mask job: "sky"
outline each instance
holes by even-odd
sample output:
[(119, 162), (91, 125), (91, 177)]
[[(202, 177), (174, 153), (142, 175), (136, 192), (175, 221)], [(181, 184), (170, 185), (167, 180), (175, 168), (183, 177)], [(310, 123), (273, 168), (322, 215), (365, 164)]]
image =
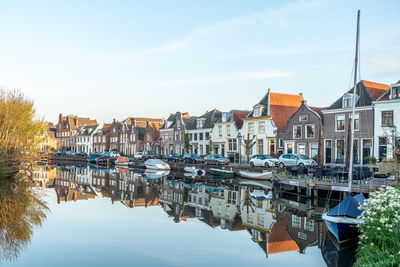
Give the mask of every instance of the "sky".
[(38, 1), (0, 1), (0, 89), (18, 89), (35, 101), (38, 117), (57, 123), (59, 113), (94, 118), (103, 122), (122, 120), (129, 116), (167, 118), (170, 113), (181, 111), (197, 116), (215, 108), (224, 112), (233, 109), (251, 109), (266, 93), (269, 87), (273, 92), (298, 94), (302, 92), (309, 105), (322, 107), (329, 105), (350, 88), (355, 49), (356, 16), (357, 10), (361, 9), (360, 59), (361, 79), (389, 84), (394, 83), (400, 79), (400, 1), (263, 1), (208, 0), (196, 1)]

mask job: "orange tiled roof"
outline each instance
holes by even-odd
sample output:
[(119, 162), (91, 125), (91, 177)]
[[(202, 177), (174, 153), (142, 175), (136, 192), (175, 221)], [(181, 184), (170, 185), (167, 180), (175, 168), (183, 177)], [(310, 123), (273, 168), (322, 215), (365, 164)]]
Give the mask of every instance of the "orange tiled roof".
[(388, 90), (390, 89), (390, 85), (389, 85), (378, 83), (362, 80), (363, 85), (365, 86), (369, 93), (372, 99), (372, 101), (375, 101)]
[(294, 251), (299, 250), (299, 248), (295, 241), (291, 238), (286, 229), (286, 225), (284, 221), (282, 220), (277, 220), (273, 227), (269, 236), (268, 243), (268, 254), (280, 253), (283, 252)]
[(285, 130), (287, 121), (293, 113), (297, 111), (300, 105), (298, 106), (287, 106), (271, 105), (270, 108), (270, 113), (272, 117), (272, 119), (278, 130)]
[(299, 107), (301, 104), (302, 99), (300, 95), (287, 94), (270, 92), (269, 98), (269, 102), (270, 106), (275, 105), (282, 106), (286, 106)]

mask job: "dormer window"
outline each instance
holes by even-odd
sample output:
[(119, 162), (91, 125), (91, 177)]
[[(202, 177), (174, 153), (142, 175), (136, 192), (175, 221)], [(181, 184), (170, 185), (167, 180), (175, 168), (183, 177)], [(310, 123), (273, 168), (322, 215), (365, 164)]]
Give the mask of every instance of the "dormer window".
[(254, 116), (257, 117), (261, 116), (261, 107), (256, 107), (254, 110)]
[(396, 99), (400, 98), (400, 86), (395, 86), (397, 87), (392, 87), (392, 99)]
[(205, 119), (197, 119), (197, 128), (202, 128), (204, 125)]
[(352, 106), (353, 94), (350, 94), (348, 93), (344, 95), (343, 98), (343, 108), (351, 108)]
[(225, 113), (222, 113), (222, 122), (226, 122), (227, 120), (227, 113), (223, 112)]

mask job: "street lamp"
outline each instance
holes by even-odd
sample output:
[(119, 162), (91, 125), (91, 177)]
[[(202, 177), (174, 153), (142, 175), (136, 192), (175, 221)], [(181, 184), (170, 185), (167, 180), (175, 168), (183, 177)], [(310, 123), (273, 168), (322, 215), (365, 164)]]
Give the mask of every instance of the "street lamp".
[(239, 166), (241, 163), (241, 144), (242, 136), (240, 131), (239, 130), (237, 137), (238, 141), (239, 155)]

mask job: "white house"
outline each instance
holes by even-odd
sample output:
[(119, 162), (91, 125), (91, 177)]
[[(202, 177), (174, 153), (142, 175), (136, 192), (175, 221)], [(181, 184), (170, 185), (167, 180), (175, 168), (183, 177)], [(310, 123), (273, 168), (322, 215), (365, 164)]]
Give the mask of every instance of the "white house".
[(102, 129), (103, 125), (103, 123), (95, 125), (86, 125), (82, 127), (78, 130), (77, 134), (75, 137), (75, 151), (80, 152), (85, 152), (89, 154), (94, 151), (93, 150), (93, 137), (98, 131)]
[(200, 117), (196, 117), (192, 124), (187, 127), (187, 132), (189, 135), (189, 140), (191, 148), (191, 153), (198, 154), (202, 156), (210, 153), (210, 137), (215, 123), (221, 119), (221, 112), (215, 109), (207, 112)]
[(239, 225), (242, 230), (241, 224), (241, 220), (237, 220), (240, 218), (238, 211), (238, 207), (240, 202), (240, 191), (233, 189), (227, 189), (221, 192), (217, 193), (210, 193), (210, 206), (214, 217), (220, 219), (221, 228), (224, 229), (235, 230)]
[[(215, 123), (211, 134), (212, 153), (219, 154), (226, 156), (235, 156), (239, 152), (238, 135), (239, 130), (241, 129), (243, 124), (243, 120), (249, 113), (249, 111), (235, 110), (230, 110), (232, 111), (222, 113), (221, 120)], [(242, 149), (242, 155), (243, 153), (243, 147)]]
[(394, 147), (400, 148), (400, 80), (396, 83), (391, 85), (391, 88), (374, 102), (373, 101), (374, 107), (374, 157), (379, 160), (394, 158)]

